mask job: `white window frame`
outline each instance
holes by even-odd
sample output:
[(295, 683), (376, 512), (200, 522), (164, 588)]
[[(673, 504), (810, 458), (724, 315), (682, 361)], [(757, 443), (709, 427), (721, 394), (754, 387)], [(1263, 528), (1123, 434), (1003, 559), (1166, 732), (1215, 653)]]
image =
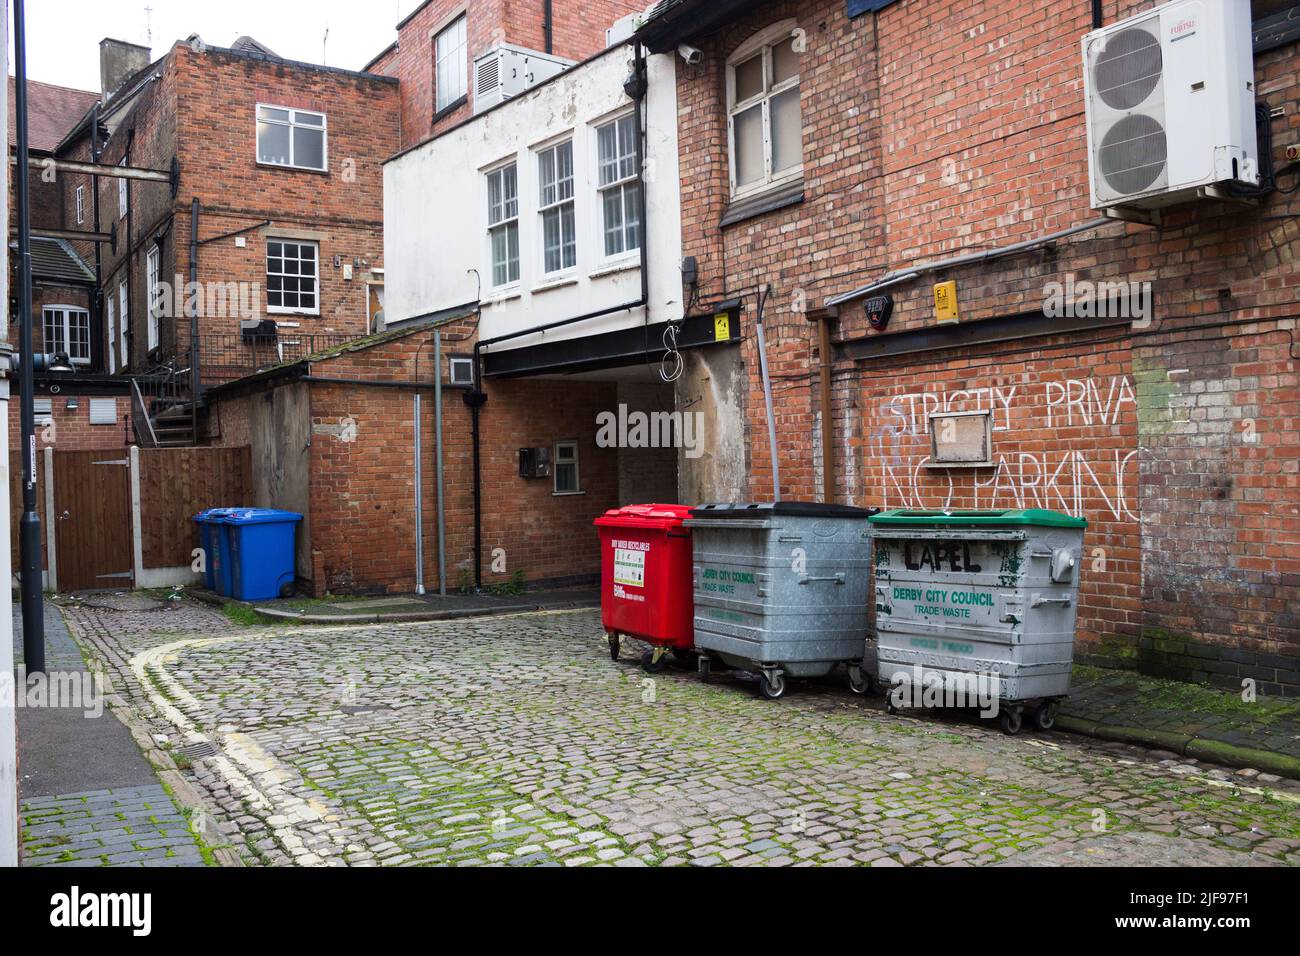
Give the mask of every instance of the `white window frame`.
[[(797, 28), (797, 20), (789, 19), (773, 25), (756, 34), (735, 50), (727, 59), (726, 78), (729, 178), (733, 199), (759, 194), (800, 179), (803, 175), (802, 146), (800, 163), (778, 172), (772, 169), (773, 155), (770, 108), (772, 99), (792, 88), (800, 87), (801, 74), (772, 85), (773, 67), (772, 48), (792, 36)], [(735, 120), (737, 116), (758, 104), (762, 107), (764, 163), (764, 176), (759, 180), (741, 187), (737, 183)], [(736, 67), (750, 60), (756, 54), (763, 56), (763, 91), (741, 102), (736, 102)], [(802, 112), (801, 108), (801, 144), (802, 140)]]
[[(467, 57), (467, 13), (463, 11), (433, 35), (432, 43), (434, 62), (434, 116), (438, 115), (468, 97), (469, 64)], [(459, 62), (451, 64), (450, 70), (459, 67), (457, 92), (454, 96), (444, 97), (443, 88), (443, 72), (442, 67), (445, 61), (454, 58)], [(460, 33), (459, 44), (451, 48), (444, 54), (440, 51), (441, 41), (452, 31), (458, 29)]]
[(83, 183), (75, 188), (75, 201), (76, 223), (80, 225), (84, 223), (85, 219), (85, 187)]
[(128, 332), (129, 328), (129, 287), (128, 280), (125, 276), (120, 280), (118, 289), (119, 305), (119, 343), (121, 362), (121, 368), (125, 369), (130, 365), (129, 344)]
[[(520, 284), (523, 260), (519, 210), (520, 203), (519, 186), (519, 171), (517, 159), (512, 158), (486, 170), (484, 176), (484, 202), (487, 209), (487, 230), (489, 287), (493, 289), (509, 289)], [(507, 267), (507, 280), (501, 284), (496, 281), (496, 265), (493, 242), (496, 233), (504, 230), (508, 232), (513, 225), (518, 253), (515, 262), (516, 275), (511, 279)], [(495, 221), (491, 189), (493, 176), (502, 176), (504, 198), (504, 179), (506, 171), (514, 168), (515, 192), (513, 215), (508, 215), (507, 204), (502, 200), (502, 218)]]
[[(66, 352), (72, 364), (90, 365), (92, 353), (89, 310), (81, 306), (62, 304), (49, 304), (42, 307), (42, 334), (45, 352)], [(84, 337), (79, 337), (85, 348), (85, 355), (76, 355), (72, 349), (72, 322), (74, 315), (81, 320), (84, 330)], [(56, 322), (60, 330), (62, 348), (57, 347), (51, 343), (49, 333), (52, 318)]]
[(117, 329), (115, 296), (111, 293), (105, 297), (106, 327), (108, 369), (110, 374), (116, 374), (118, 366), (116, 347)]
[[(316, 172), (327, 172), (329, 168), (329, 139), (327, 114), (312, 110), (301, 109), (269, 103), (257, 102), (255, 110), (254, 122), (255, 132), (255, 158), (258, 165), (273, 169), (292, 169)], [(263, 122), (272, 125), (289, 128), (289, 144), (290, 154), (288, 163), (275, 163), (261, 159), (260, 140), (257, 128)], [(294, 163), (294, 139), (293, 132), (295, 128), (302, 128), (320, 132), (322, 137), (322, 165), (318, 167)], [(261, 115), (263, 108), (289, 112), (289, 120), (263, 119)], [(317, 116), (321, 121), (320, 126), (297, 123), (298, 116)]]
[[(271, 290), (269, 280), (267, 286), (267, 310), (269, 314), (319, 315), (321, 308), (321, 253), (319, 241), (282, 236), (268, 236), (266, 240), (266, 252), (264, 266), (268, 280), (272, 275), (269, 261), (271, 243), (290, 243), (300, 246), (310, 246), (315, 249), (314, 308), (306, 309), (300, 307), (272, 306), (270, 302)], [(283, 277), (291, 274), (285, 273), (273, 273)], [(294, 276), (301, 278), (301, 272)], [(298, 261), (302, 261), (300, 256)]]
[[(635, 257), (639, 254), (644, 233), (644, 224), (640, 222), (640, 201), (638, 197), (636, 212), (638, 221), (636, 245), (627, 245), (627, 222), (626, 195), (628, 186), (636, 185), (639, 190), (644, 188), (636, 161), (638, 150), (636, 140), (641, 135), (635, 111), (624, 111), (620, 115), (604, 118), (592, 125), (592, 157), (597, 208), (595, 218), (597, 233), (597, 247), (602, 265), (617, 262)], [(634, 139), (630, 156), (616, 153), (616, 162), (620, 165), (615, 178), (607, 183), (601, 184), (601, 177), (603, 173), (600, 149), (600, 137), (603, 130), (614, 127), (616, 138), (620, 127), (628, 119), (632, 120), (633, 135)], [(621, 227), (625, 247), (622, 251), (610, 253), (607, 248), (607, 232), (605, 199), (607, 192), (619, 191), (623, 201), (623, 221)], [(632, 173), (622, 176), (621, 163), (626, 158), (632, 159)]]
[[(561, 440), (555, 442), (552, 451), (553, 494), (558, 496), (583, 494), (580, 474), (579, 445), (578, 440)], [(573, 464), (574, 485), (572, 489), (561, 490), (558, 486), (558, 478), (561, 464)], [(571, 456), (561, 456), (561, 448), (573, 450)]]
[[(118, 177), (119, 220), (125, 218), (129, 211), (129, 180), (124, 177)], [(126, 159), (124, 156), (117, 166), (122, 167), (126, 167)]]
[[(575, 272), (578, 261), (577, 181), (576, 154), (572, 135), (549, 143), (535, 149), (537, 176), (538, 226), (539, 248), (541, 255), (541, 275), (548, 280)], [(548, 270), (546, 266), (546, 245), (545, 224), (548, 213), (558, 213), (560, 225), (560, 245), (561, 261), (559, 268)], [(559, 151), (568, 146), (571, 170), (568, 182), (569, 194), (566, 198), (560, 196), (563, 180), (559, 177), (558, 164)], [(544, 200), (546, 187), (543, 166), (548, 155), (554, 156), (556, 197), (549, 203)], [(563, 261), (564, 239), (564, 209), (571, 206), (573, 261), (567, 264)]]
[(146, 258), (147, 320), (147, 350), (152, 353), (159, 345), (159, 319), (162, 307), (160, 300), (160, 283), (161, 251), (159, 245), (155, 244), (149, 249)]

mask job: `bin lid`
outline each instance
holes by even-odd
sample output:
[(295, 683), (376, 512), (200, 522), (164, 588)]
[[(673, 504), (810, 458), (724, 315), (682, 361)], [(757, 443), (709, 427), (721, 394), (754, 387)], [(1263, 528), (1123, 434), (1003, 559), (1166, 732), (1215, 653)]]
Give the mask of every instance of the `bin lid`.
[(781, 501), (776, 502), (724, 503), (712, 503), (700, 505), (691, 511), (691, 516), (697, 518), (733, 519), (762, 518), (777, 516), (824, 518), (867, 519), (879, 512), (878, 508), (865, 509), (847, 505), (797, 501)]
[(239, 525), (267, 523), (300, 522), (303, 518), (303, 514), (282, 510), (258, 508), (234, 508), (230, 509), (220, 509), (226, 512), (217, 518), (221, 523)]
[(207, 522), (214, 523), (226, 517), (227, 515), (240, 509), (228, 507), (223, 507), (219, 508), (213, 508), (204, 510), (193, 516), (193, 520), (200, 523)]
[(876, 525), (920, 527), (938, 526), (943, 527), (966, 526), (993, 527), (1004, 526), (1030, 526), (1068, 528), (1086, 528), (1088, 522), (1083, 518), (1076, 518), (1064, 513), (1041, 509), (987, 510), (956, 510), (946, 511), (895, 509), (878, 514), (869, 520)]
[(668, 530), (679, 528), (690, 515), (692, 506), (673, 504), (634, 504), (612, 509), (596, 519), (594, 523), (597, 527), (624, 527), (649, 528)]

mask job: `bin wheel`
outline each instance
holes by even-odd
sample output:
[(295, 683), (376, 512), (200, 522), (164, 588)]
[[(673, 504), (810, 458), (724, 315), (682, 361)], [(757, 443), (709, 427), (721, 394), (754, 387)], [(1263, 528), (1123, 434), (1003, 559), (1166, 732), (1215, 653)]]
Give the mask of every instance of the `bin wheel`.
[(656, 654), (655, 649), (648, 649), (642, 653), (641, 661), (643, 669), (648, 673), (660, 673), (665, 667), (662, 654)]
[(708, 684), (711, 680), (711, 660), (707, 654), (699, 654), (697, 663), (698, 674), (702, 682)]
[(860, 666), (853, 665), (848, 668), (848, 681), (850, 690), (854, 693), (860, 695), (865, 695), (871, 690), (871, 679), (869, 675), (865, 674)]
[(890, 716), (895, 716), (899, 713), (899, 709), (894, 702), (891, 697), (886, 700), (886, 711)]
[(1000, 720), (1000, 725), (1003, 732), (1008, 735), (1015, 735), (1019, 733), (1022, 727), (1022, 715), (1020, 709), (1010, 709), (1001, 711)]
[(784, 676), (780, 671), (770, 673), (766, 672), (760, 673), (759, 690), (763, 697), (769, 700), (777, 700), (784, 696), (786, 689), (786, 681)]
[(674, 649), (673, 654), (674, 660), (682, 667), (688, 670), (696, 670), (698, 667), (698, 653), (692, 650), (678, 649)]
[(1034, 719), (1036, 727), (1042, 731), (1050, 731), (1054, 726), (1059, 710), (1059, 702), (1053, 701), (1045, 701), (1035, 710)]
[(620, 636), (614, 632), (607, 635), (611, 661), (619, 661), (620, 653)]

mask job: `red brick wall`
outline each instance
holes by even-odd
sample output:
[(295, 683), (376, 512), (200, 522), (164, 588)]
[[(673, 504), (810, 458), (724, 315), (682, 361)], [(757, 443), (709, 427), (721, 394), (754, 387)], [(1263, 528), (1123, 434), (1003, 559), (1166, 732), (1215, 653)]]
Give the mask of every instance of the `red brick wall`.
[[(117, 422), (113, 425), (91, 425), (89, 421), (90, 396), (68, 387), (56, 395), (42, 389), (37, 394), (37, 398), (50, 398), (54, 425), (53, 431), (43, 424), (44, 416), (39, 416), (36, 432), (38, 450), (51, 446), (57, 450), (93, 450), (122, 448), (135, 443), (131, 422), (131, 402), (129, 396), (116, 396)], [(8, 424), (10, 449), (21, 450), (21, 418), (15, 405), (10, 415)], [(78, 408), (70, 411), (66, 406), (69, 400), (76, 400)]]
[[(1118, 643), (1155, 668), (1230, 684), (1247, 675), (1270, 685), (1300, 688), (1300, 569), (1290, 556), (1300, 542), (1300, 397), (1295, 356), (1297, 202), (1274, 194), (1258, 210), (1204, 202), (1169, 211), (1162, 229), (1116, 224), (1056, 244), (1055, 249), (938, 273), (896, 287), (890, 334), (933, 326), (932, 282), (957, 280), (963, 321), (1041, 310), (1047, 284), (1073, 273), (1081, 279), (1154, 283), (1155, 318), (1151, 326), (1097, 333), (1040, 338), (835, 366), (834, 413), (839, 498), (861, 504), (1035, 504), (1037, 469), (1068, 462), (1047, 505), (1089, 517), (1088, 549), (1104, 548), (1105, 562), (1085, 565), (1080, 637), (1091, 651)], [(1087, 4), (909, 0), (849, 21), (839, 0), (813, 3), (769, 3), (703, 41), (705, 63), (678, 72), (684, 254), (700, 257), (703, 298), (746, 291), (752, 494), (770, 496), (770, 462), (752, 329), (755, 285), (773, 284), (766, 315), (784, 494), (817, 498), (821, 479), (816, 332), (803, 311), (896, 268), (1039, 236), (1090, 220), (1078, 39), (1091, 27)], [(728, 201), (724, 58), (753, 32), (792, 15), (808, 39), (801, 66), (805, 195), (804, 203), (721, 229), (718, 224)], [(1014, 395), (993, 441), (998, 468), (952, 473), (914, 467), (927, 453), (905, 417), (910, 401), (975, 409), (993, 387)], [(1294, 44), (1257, 58), (1258, 95), (1274, 107), (1295, 101), (1300, 57)], [(836, 334), (849, 339), (872, 335), (858, 302), (841, 311)], [(1300, 119), (1291, 111), (1274, 125), (1275, 143), (1294, 142)], [(1151, 5), (1124, 1), (1107, 7), (1108, 21)]]
[[(560, 581), (599, 574), (599, 552), (592, 520), (618, 503), (618, 450), (596, 448), (596, 414), (617, 408), (615, 383), (535, 381), (488, 382), (488, 399), (481, 416), (483, 584), (505, 584), (518, 571), (530, 582)], [(312, 551), (319, 552), (325, 580), (313, 583), (319, 592), (411, 592), (415, 586), (414, 390), (316, 382), (311, 384), (310, 514)], [(473, 581), (473, 468), (470, 412), (459, 389), (444, 389), (444, 472), (448, 589)], [(432, 333), (424, 330), (365, 350), (352, 351), (311, 366), (313, 376), (383, 382), (432, 382)], [(552, 479), (525, 480), (518, 476), (518, 448), (578, 440), (581, 495), (554, 495)], [(438, 587), (434, 407), (432, 388), (425, 389), (422, 412), (425, 585)], [(254, 396), (219, 401), (211, 416), (221, 444), (248, 444), (247, 403), (260, 399)], [(472, 349), (471, 324), (444, 329), (444, 354)], [(504, 570), (494, 570), (497, 549), (504, 550)]]
[[(472, 116), (473, 87), (472, 68), (474, 58), (504, 42), (538, 51), (545, 51), (542, 4), (533, 0), (433, 0), (421, 7), (399, 28), (398, 47), (371, 66), (372, 71), (399, 78), (401, 86), (401, 147), (406, 148)], [(624, 15), (645, 9), (640, 0), (592, 0), (584, 3), (558, 0), (553, 5), (553, 54), (579, 62), (605, 48), (605, 30)], [(467, 12), (468, 101), (464, 106), (441, 115), (435, 125), (434, 36), (463, 12)]]

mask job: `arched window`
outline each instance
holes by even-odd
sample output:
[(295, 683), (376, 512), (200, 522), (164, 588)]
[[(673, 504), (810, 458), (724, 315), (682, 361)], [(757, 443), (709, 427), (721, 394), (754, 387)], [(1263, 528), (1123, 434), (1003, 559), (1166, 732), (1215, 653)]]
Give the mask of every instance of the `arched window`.
[(802, 176), (802, 128), (800, 94), (800, 61), (803, 47), (796, 32), (796, 20), (787, 20), (765, 29), (741, 45), (727, 60), (727, 86), (732, 196), (743, 196), (787, 183)]

